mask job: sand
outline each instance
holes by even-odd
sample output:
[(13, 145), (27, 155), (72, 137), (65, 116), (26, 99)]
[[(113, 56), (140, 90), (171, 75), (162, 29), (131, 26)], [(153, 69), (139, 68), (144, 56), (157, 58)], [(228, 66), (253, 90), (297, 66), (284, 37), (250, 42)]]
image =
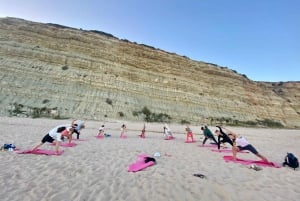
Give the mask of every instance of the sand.
[[(98, 139), (94, 138), (103, 122), (86, 121), (86, 128), (82, 130), (80, 138), (86, 141), (75, 141), (78, 145), (74, 147), (60, 147), (65, 152), (60, 156), (52, 156), (25, 154), (18, 154), (14, 152), (0, 151), (0, 182), (0, 200), (5, 201), (103, 201), (139, 201), (144, 200), (167, 201), (191, 201), (195, 200), (228, 201), (254, 200), (258, 201), (269, 200), (275, 201), (290, 200), (299, 200), (300, 194), (299, 182), (300, 178), (300, 172), (287, 167), (278, 168), (264, 167), (259, 171), (255, 171), (248, 166), (224, 161), (222, 156), (232, 154), (213, 152), (208, 147), (200, 147), (203, 137), (200, 131), (200, 126), (190, 126), (194, 133), (197, 143), (185, 143), (184, 125), (168, 124), (175, 135), (175, 140), (163, 140), (163, 124), (157, 123), (147, 123), (146, 128), (146, 139), (138, 138), (144, 123), (124, 121), (128, 127), (127, 139), (120, 139), (120, 128), (123, 121), (111, 121), (105, 123), (105, 132), (111, 134), (111, 138)], [(264, 155), (271, 161), (278, 163), (282, 163), (287, 152), (293, 152), (296, 156), (300, 156), (300, 130), (274, 129), (239, 128), (230, 128), (244, 136)], [(40, 142), (43, 136), (53, 127), (60, 124), (70, 123), (70, 120), (37, 119), (0, 117), (0, 144), (13, 143), (21, 150), (31, 148)], [(157, 164), (135, 173), (127, 171), (128, 166), (136, 160), (138, 155), (144, 153), (152, 157), (155, 152), (159, 152), (162, 156), (156, 158)], [(258, 159), (252, 154), (239, 154), (238, 157), (248, 159)], [(200, 178), (192, 175), (197, 173), (202, 174), (207, 178)], [(46, 143), (41, 149), (54, 149)], [(216, 127), (210, 126), (211, 131)]]

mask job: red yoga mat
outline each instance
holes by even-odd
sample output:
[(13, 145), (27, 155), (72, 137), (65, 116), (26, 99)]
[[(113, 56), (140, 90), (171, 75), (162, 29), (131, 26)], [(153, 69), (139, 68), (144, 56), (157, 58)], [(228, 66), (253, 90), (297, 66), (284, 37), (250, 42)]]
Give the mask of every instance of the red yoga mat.
[(271, 162), (266, 162), (262, 160), (254, 160), (242, 159), (238, 158), (235, 160), (234, 161), (233, 156), (223, 156), (223, 159), (227, 162), (232, 162), (241, 164), (245, 165), (249, 165), (254, 164), (258, 166), (265, 167), (269, 167), (280, 168), (281, 166), (281, 165)]
[(16, 153), (21, 154), (31, 154), (44, 155), (62, 155), (64, 151), (65, 150), (59, 150), (58, 154), (55, 152), (57, 151), (52, 150), (48, 150), (38, 149), (34, 151), (33, 151), (30, 149), (26, 150), (20, 151), (16, 151)]
[[(225, 153), (232, 153), (232, 150), (230, 149), (219, 149), (221, 150), (216, 149), (212, 149), (210, 150), (214, 152)], [(250, 153), (248, 151), (242, 150), (242, 151), (237, 152), (239, 153)]]
[[(73, 147), (77, 145), (76, 143), (72, 142), (71, 143), (67, 142), (62, 142), (61, 141), (60, 146), (65, 147)], [(49, 145), (54, 146), (56, 145), (52, 143)]]
[(197, 146), (200, 147), (205, 147), (214, 148), (218, 146), (219, 145), (211, 144), (206, 144), (202, 145), (203, 144)]

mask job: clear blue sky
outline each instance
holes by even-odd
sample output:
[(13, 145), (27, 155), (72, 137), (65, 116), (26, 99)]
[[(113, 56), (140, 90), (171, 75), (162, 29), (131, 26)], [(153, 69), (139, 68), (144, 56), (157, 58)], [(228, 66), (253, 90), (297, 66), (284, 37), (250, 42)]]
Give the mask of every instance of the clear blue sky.
[(239, 73), (247, 75), (249, 79), (257, 81), (300, 81), (300, 0), (154, 0), (150, 1), (144, 0), (0, 0), (0, 17), (15, 17), (37, 22), (52, 23), (88, 30), (99, 30), (113, 35), (121, 39), (126, 39), (130, 41), (155, 47), (169, 52), (188, 57), (194, 60), (212, 63), (235, 70)]

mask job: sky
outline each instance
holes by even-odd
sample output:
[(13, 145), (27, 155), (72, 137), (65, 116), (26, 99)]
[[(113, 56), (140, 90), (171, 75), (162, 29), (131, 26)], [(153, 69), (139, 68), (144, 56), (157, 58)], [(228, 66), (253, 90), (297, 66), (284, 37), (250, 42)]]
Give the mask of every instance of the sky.
[(15, 17), (36, 22), (53, 23), (85, 30), (97, 30), (111, 34), (120, 39), (124, 39), (141, 44), (148, 45), (172, 53), (188, 57), (193, 60), (211, 63), (234, 70), (241, 74), (245, 75), (250, 79), (256, 81), (276, 82), (283, 81), (300, 81), (300, 0), (154, 0), (150, 1), (144, 0), (0, 0), (0, 17)]

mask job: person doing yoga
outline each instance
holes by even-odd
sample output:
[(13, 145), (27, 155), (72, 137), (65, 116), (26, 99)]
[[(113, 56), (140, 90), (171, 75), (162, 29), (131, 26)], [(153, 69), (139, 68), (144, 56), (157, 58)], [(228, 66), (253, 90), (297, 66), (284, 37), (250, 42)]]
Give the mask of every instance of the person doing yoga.
[(59, 151), (60, 142), (62, 142), (62, 136), (66, 136), (69, 140), (69, 143), (71, 143), (72, 137), (72, 135), (74, 131), (74, 129), (77, 125), (74, 124), (74, 120), (71, 124), (71, 126), (61, 125), (57, 126), (49, 131), (42, 139), (40, 143), (33, 148), (32, 151), (34, 151), (38, 149), (40, 147), (47, 142), (56, 144), (55, 145), (55, 150), (58, 155)]
[(242, 137), (238, 137), (238, 135), (227, 129), (226, 130), (228, 131), (228, 135), (232, 141), (233, 143), (232, 151), (233, 153), (233, 159), (236, 160), (236, 156), (237, 152), (244, 150), (247, 150), (251, 152), (261, 159), (266, 162), (269, 162), (266, 157), (262, 155), (257, 151), (255, 147), (250, 144), (246, 139), (247, 138)]
[(209, 139), (213, 140), (217, 145), (218, 143), (215, 138), (210, 129), (206, 126), (202, 127), (201, 126), (201, 130), (202, 130), (205, 137), (202, 143), (203, 146), (206, 142), (208, 138)]
[[(224, 132), (220, 126), (215, 126), (219, 128), (219, 130), (217, 130), (216, 129), (215, 134), (217, 134), (218, 138), (218, 149), (220, 149), (220, 144), (229, 143), (232, 147), (233, 145), (233, 143), (229, 136)], [(227, 132), (228, 132), (226, 128), (224, 128)]]

